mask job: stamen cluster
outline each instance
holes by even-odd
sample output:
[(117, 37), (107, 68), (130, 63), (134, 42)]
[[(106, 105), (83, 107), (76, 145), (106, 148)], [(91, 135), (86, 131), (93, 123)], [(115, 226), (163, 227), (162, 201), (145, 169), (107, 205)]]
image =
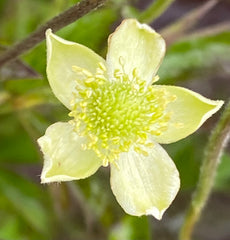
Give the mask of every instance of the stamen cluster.
[(102, 159), (104, 167), (118, 158), (120, 153), (129, 151), (132, 146), (136, 152), (147, 155), (149, 154), (140, 147), (143, 145), (149, 147), (154, 145), (148, 141), (149, 135), (158, 135), (167, 130), (170, 117), (170, 113), (166, 111), (166, 107), (169, 102), (174, 101), (173, 97), (168, 94), (165, 90), (158, 89), (153, 86), (147, 86), (146, 81), (139, 78), (136, 67), (133, 71), (131, 77), (127, 75), (124, 71), (119, 70), (115, 70), (113, 78), (109, 80), (106, 77), (106, 70), (104, 65), (100, 63), (95, 75), (92, 74), (86, 70), (75, 66), (73, 68), (74, 71), (81, 72), (83, 76), (82, 80), (77, 79), (76, 93), (74, 93), (74, 100), (71, 102), (72, 110), (69, 115), (75, 118), (72, 121), (78, 134), (87, 138), (87, 143), (82, 146), (85, 149), (92, 149)]

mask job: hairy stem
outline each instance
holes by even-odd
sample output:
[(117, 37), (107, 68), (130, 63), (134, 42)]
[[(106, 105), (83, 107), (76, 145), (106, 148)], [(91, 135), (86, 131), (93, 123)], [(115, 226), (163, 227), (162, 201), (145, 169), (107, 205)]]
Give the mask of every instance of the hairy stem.
[(81, 17), (100, 6), (106, 2), (106, 0), (82, 0), (82, 1), (73, 6), (60, 14), (60, 15), (56, 16), (45, 23), (39, 27), (32, 33), (27, 37), (21, 41), (17, 43), (4, 52), (0, 57), (0, 68), (5, 64), (10, 61), (16, 58), (30, 49), (34, 47), (43, 40), (44, 40), (45, 36), (45, 31), (49, 28), (51, 28), (53, 32), (55, 32), (68, 25), (72, 23)]
[(138, 19), (139, 19), (140, 22), (149, 23), (150, 23), (157, 18), (171, 5), (174, 0), (155, 0), (157, 1), (153, 1), (153, 3), (143, 12), (141, 14)]
[(182, 240), (190, 240), (196, 222), (198, 221), (202, 211), (211, 192), (213, 185), (217, 169), (222, 153), (228, 142), (230, 134), (230, 101), (225, 109), (225, 110), (220, 120), (217, 124), (211, 135), (204, 154), (202, 166), (201, 165), (200, 175), (197, 187), (195, 191), (191, 202), (185, 217), (185, 220), (182, 226), (179, 239)]

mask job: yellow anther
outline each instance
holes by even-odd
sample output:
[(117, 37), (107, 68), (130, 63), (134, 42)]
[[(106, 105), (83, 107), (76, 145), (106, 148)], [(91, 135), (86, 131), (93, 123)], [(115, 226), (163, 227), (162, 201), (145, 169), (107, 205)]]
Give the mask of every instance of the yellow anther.
[(95, 81), (95, 78), (91, 76), (90, 76), (84, 80), (84, 83), (91, 83)]
[(84, 150), (87, 150), (87, 145), (85, 144), (81, 144), (81, 148)]
[(145, 156), (148, 156), (148, 153), (139, 147), (137, 146), (135, 146), (134, 149), (137, 153), (142, 154)]
[(142, 149), (142, 154), (147, 157), (148, 156), (149, 156), (148, 152), (147, 152), (143, 150)]
[(125, 59), (121, 56), (119, 58), (119, 62), (122, 67), (124, 67), (125, 63)]
[(145, 146), (150, 148), (154, 147), (154, 143), (150, 142), (144, 144)]
[(78, 118), (82, 120), (86, 119), (86, 114), (84, 112), (80, 112), (82, 113), (78, 114)]
[(152, 135), (160, 136), (162, 133), (160, 130), (151, 130), (150, 133)]
[(107, 149), (109, 148), (109, 144), (108, 146), (107, 142), (104, 142), (101, 144), (102, 148)]
[(91, 94), (92, 96), (92, 91), (91, 90), (87, 90), (85, 91), (86, 93), (87, 98), (90, 98)]
[(107, 157), (104, 157), (103, 161), (102, 159), (102, 164), (105, 168), (106, 166), (107, 168), (109, 161)]
[(79, 105), (81, 106), (81, 108), (85, 108), (87, 106), (87, 102), (83, 101), (82, 102), (81, 101)]
[(142, 138), (139, 137), (136, 141), (136, 143), (141, 144), (145, 144), (146, 140)]
[(101, 62), (99, 62), (99, 68), (103, 71), (104, 71), (105, 73), (106, 69), (105, 65)]
[(137, 153), (140, 153), (141, 151), (140, 147), (135, 146), (134, 149)]
[(111, 163), (118, 169), (116, 170), (120, 170), (120, 167), (116, 160)]
[(106, 81), (107, 80), (104, 76), (102, 71), (101, 73), (96, 73), (95, 78), (97, 79), (101, 79)]
[(138, 76), (138, 69), (136, 68), (134, 68), (132, 72), (132, 74), (133, 78), (137, 78)]
[(75, 129), (78, 130), (81, 124), (81, 122), (79, 121), (75, 121)]
[(146, 141), (148, 137), (146, 133), (144, 132), (140, 132), (142, 133), (139, 133), (140, 138), (145, 141)]
[(184, 124), (179, 122), (175, 123), (172, 124), (177, 128), (183, 128), (184, 126)]
[(93, 76), (92, 73), (91, 73), (85, 69), (82, 69), (83, 74), (88, 77), (92, 77)]
[(78, 93), (79, 92), (83, 90), (83, 89), (81, 85), (76, 85), (75, 87), (75, 91), (76, 89)]
[(79, 74), (79, 73), (86, 76), (86, 77), (90, 77), (93, 76), (92, 73), (91, 73), (87, 70), (83, 68), (76, 66), (72, 66), (72, 70), (77, 73)]
[(123, 82), (130, 82), (129, 76), (127, 74), (123, 74), (122, 79)]
[(82, 68), (81, 68), (77, 66), (72, 66), (72, 71), (76, 72), (77, 73), (82, 72)]
[(75, 126), (75, 121), (74, 120), (70, 120), (67, 122), (73, 126)]
[(114, 76), (115, 78), (119, 78), (122, 77), (123, 73), (119, 70), (121, 69), (115, 69), (114, 72)]
[(89, 137), (92, 142), (95, 143), (98, 141), (98, 137), (96, 135), (90, 134)]
[(174, 101), (178, 98), (177, 97), (176, 95), (171, 95), (169, 99), (171, 103), (172, 102)]
[(168, 129), (168, 125), (163, 125), (165, 126), (160, 126), (158, 130), (162, 132), (164, 132)]
[(98, 76), (97, 81), (99, 84), (99, 85), (103, 85), (106, 81), (106, 79), (104, 78), (99, 78)]
[(128, 152), (129, 148), (129, 145), (121, 145), (119, 146), (120, 152)]
[(115, 144), (118, 144), (119, 143), (121, 138), (117, 136), (112, 138), (112, 142)]

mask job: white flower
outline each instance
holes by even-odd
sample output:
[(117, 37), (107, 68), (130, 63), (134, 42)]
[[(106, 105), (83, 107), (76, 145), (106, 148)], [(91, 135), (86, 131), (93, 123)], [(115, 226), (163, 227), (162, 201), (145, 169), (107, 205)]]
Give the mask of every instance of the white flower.
[(105, 60), (86, 47), (79, 44), (67, 41), (53, 34), (51, 30), (47, 30), (47, 74), (50, 85), (55, 95), (70, 111), (70, 116), (74, 118), (69, 122), (59, 122), (50, 126), (43, 137), (38, 140), (45, 159), (44, 165), (41, 176), (42, 183), (66, 181), (85, 178), (93, 174), (101, 166), (107, 166), (110, 162), (111, 172), (111, 184), (112, 190), (118, 202), (127, 213), (137, 216), (145, 215), (152, 215), (160, 219), (177, 194), (180, 184), (179, 175), (174, 163), (163, 148), (157, 143), (170, 143), (181, 139), (192, 133), (200, 127), (206, 119), (219, 110), (223, 103), (222, 101), (212, 101), (194, 92), (180, 87), (151, 85), (159, 79), (156, 74), (165, 52), (165, 43), (161, 36), (145, 24), (141, 24), (133, 19), (126, 19), (109, 38), (108, 52)]

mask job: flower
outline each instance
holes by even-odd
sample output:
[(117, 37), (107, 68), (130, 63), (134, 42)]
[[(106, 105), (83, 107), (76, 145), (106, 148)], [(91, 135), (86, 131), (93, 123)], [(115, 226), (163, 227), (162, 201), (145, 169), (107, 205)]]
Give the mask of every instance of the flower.
[(110, 162), (111, 174), (111, 184), (112, 190), (121, 207), (129, 214), (137, 216), (146, 215), (152, 215), (156, 218), (160, 219), (175, 197), (180, 185), (179, 174), (173, 161), (159, 143), (165, 144), (177, 141), (189, 135), (199, 128), (203, 122), (222, 107), (223, 101), (213, 101), (185, 88), (171, 86), (151, 85), (159, 79), (156, 74), (165, 52), (165, 43), (162, 37), (147, 25), (141, 24), (134, 19), (128, 19), (123, 21), (114, 33), (110, 35), (108, 42), (108, 51), (106, 61), (88, 48), (82, 45), (67, 41), (53, 34), (50, 29), (46, 31), (47, 41), (47, 74), (50, 85), (55, 95), (70, 111), (69, 115), (73, 118), (68, 122), (58, 122), (47, 128), (45, 135), (37, 139), (45, 158), (40, 182), (45, 183), (67, 181), (85, 178), (95, 173), (100, 166), (107, 166)]

